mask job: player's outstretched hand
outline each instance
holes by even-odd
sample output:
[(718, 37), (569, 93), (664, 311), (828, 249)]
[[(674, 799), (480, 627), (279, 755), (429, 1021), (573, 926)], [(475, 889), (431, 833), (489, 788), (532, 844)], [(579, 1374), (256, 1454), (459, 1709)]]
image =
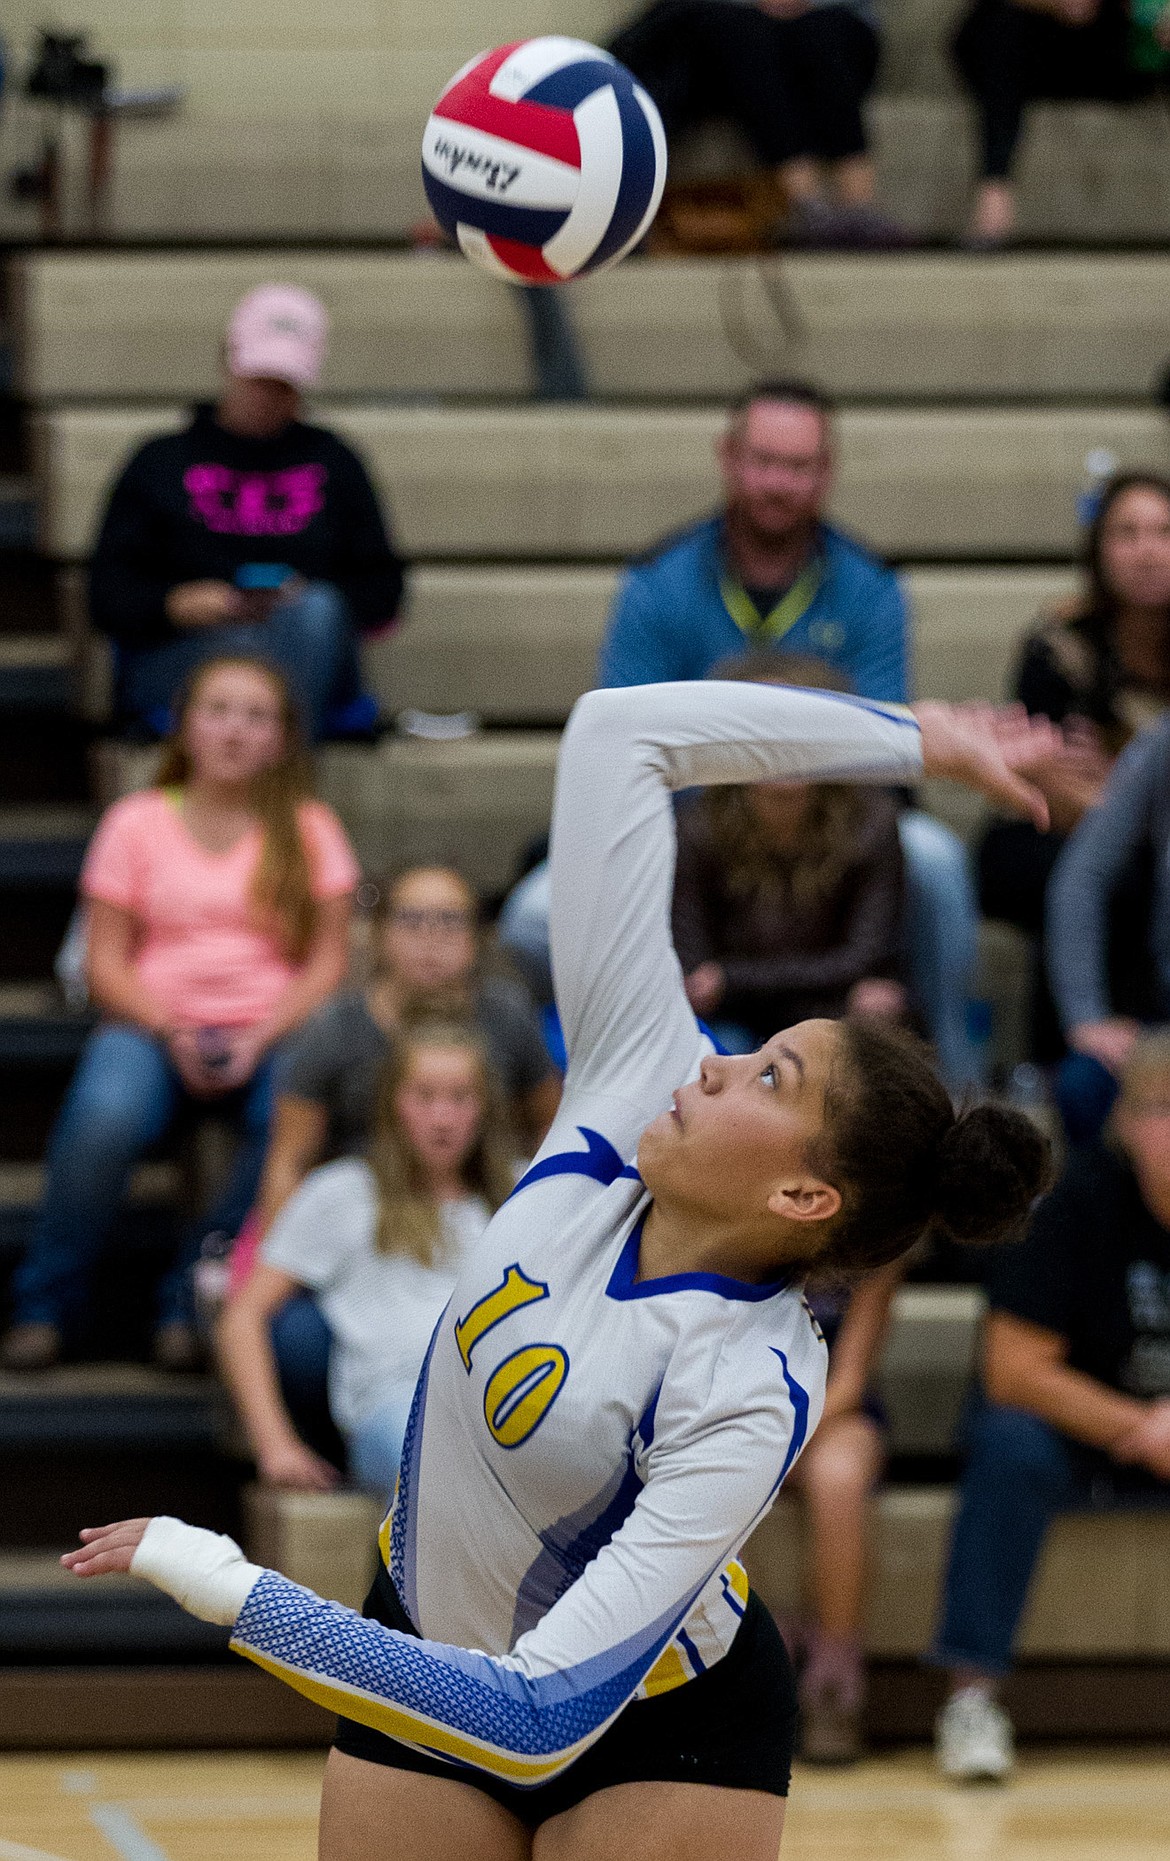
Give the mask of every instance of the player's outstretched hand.
[(1059, 729), (1046, 718), (1029, 716), (1021, 706), (955, 705), (927, 702), (912, 707), (921, 731), (924, 774), (949, 779), (973, 789), (1006, 810), (1029, 818), (1044, 832), (1049, 826), (1048, 803), (1031, 775), (1063, 754), (1064, 740)]
[(144, 1517), (95, 1528), (83, 1529), (79, 1535), (82, 1541), (81, 1548), (63, 1555), (60, 1562), (80, 1578), (104, 1574), (129, 1572), (134, 1555), (151, 1521)]

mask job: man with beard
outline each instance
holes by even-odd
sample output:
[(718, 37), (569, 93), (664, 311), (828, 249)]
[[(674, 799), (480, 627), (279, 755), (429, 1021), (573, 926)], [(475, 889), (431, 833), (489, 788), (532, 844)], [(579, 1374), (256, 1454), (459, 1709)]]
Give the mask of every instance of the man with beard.
[(907, 701), (906, 605), (896, 576), (864, 547), (823, 520), (834, 473), (830, 401), (822, 391), (805, 383), (784, 381), (763, 384), (741, 399), (717, 448), (726, 497), (723, 510), (663, 542), (630, 567), (620, 585), (602, 649), (599, 682), (610, 687), (705, 677), (718, 661), (751, 645), (815, 655), (842, 671), (860, 696), (885, 701)]
[[(748, 646), (816, 656), (837, 668), (860, 697), (883, 702), (908, 701), (907, 606), (896, 575), (867, 549), (823, 519), (833, 482), (832, 402), (820, 388), (798, 381), (772, 381), (754, 387), (736, 406), (717, 450), (727, 499), (722, 510), (670, 538), (630, 566), (619, 587), (600, 655), (599, 685), (618, 686), (704, 678), (718, 662)], [(913, 986), (948, 1085), (956, 1092), (981, 1082), (981, 1060), (967, 1029), (967, 988), (974, 962), (978, 912), (966, 851), (952, 831), (917, 809), (901, 815), (900, 832), (906, 872), (909, 957)], [(506, 913), (513, 943), (525, 944), (518, 898)]]

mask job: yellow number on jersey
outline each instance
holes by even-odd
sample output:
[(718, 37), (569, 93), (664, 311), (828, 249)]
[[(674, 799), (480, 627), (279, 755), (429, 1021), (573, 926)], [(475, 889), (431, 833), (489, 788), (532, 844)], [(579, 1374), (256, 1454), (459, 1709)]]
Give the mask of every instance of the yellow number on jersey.
[(569, 1359), (565, 1351), (555, 1344), (539, 1343), (520, 1349), (500, 1364), (487, 1383), (484, 1396), (484, 1416), (493, 1438), (504, 1448), (515, 1448), (528, 1439), (542, 1421), (558, 1395), (568, 1370)]
[(503, 1282), (478, 1302), (465, 1317), (455, 1324), (455, 1337), (465, 1368), (470, 1374), (473, 1354), (482, 1337), (513, 1313), (527, 1305), (548, 1298), (549, 1292), (547, 1284), (529, 1279), (516, 1263), (506, 1269)]

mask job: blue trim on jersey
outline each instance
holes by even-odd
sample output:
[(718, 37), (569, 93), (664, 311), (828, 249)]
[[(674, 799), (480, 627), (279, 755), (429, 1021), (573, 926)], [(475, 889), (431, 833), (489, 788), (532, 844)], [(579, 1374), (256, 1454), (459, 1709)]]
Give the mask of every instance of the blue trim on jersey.
[(623, 1177), (640, 1181), (636, 1166), (625, 1163), (613, 1145), (602, 1134), (578, 1124), (577, 1129), (587, 1145), (586, 1152), (572, 1151), (554, 1153), (537, 1161), (522, 1177), (511, 1193), (510, 1200), (537, 1181), (564, 1175), (580, 1175), (607, 1186)]
[(785, 1290), (790, 1282), (787, 1278), (759, 1285), (716, 1273), (696, 1272), (674, 1274), (638, 1281), (640, 1244), (646, 1216), (644, 1212), (635, 1224), (623, 1247), (606, 1288), (606, 1296), (619, 1300), (631, 1300), (690, 1290), (709, 1292), (728, 1300), (753, 1303), (762, 1302)]
[(351, 1715), (360, 1718), (362, 1697), (396, 1706), (421, 1722), (410, 1741), (427, 1750), (426, 1724), (453, 1729), (499, 1750), (528, 1758), (560, 1755), (592, 1736), (621, 1710), (684, 1620), (702, 1586), (621, 1643), (568, 1668), (530, 1677), (503, 1661), (471, 1650), (406, 1635), (321, 1598), (273, 1571), (262, 1572), (239, 1614), (230, 1645), (238, 1651), (254, 1651), (300, 1676), (325, 1676)]
[(675, 1638), (686, 1654), (697, 1676), (706, 1672), (706, 1667), (694, 1643), (683, 1627), (679, 1627)]
[(440, 1316), (431, 1337), (415, 1389), (405, 1436), (391, 1530), (390, 1576), (402, 1605), (412, 1622), (418, 1623), (418, 1602), (416, 1580), (417, 1511), (414, 1502), (421, 1458), (423, 1419), (430, 1366), (439, 1332), (447, 1317), (449, 1304)]
[(721, 1584), (724, 1600), (730, 1607), (735, 1615), (742, 1619), (745, 1614), (745, 1608), (732, 1588), (725, 1572), (721, 1576)]
[(770, 1347), (780, 1362), (793, 1410), (793, 1432), (777, 1485), (781, 1485), (807, 1438), (810, 1401), (808, 1394), (795, 1380), (790, 1371), (786, 1354), (778, 1347)]
[[(919, 722), (905, 706), (890, 704), (849, 693), (827, 692), (821, 688), (788, 687), (788, 689), (813, 697), (830, 698), (833, 702), (860, 709), (881, 717), (892, 723), (920, 731)], [(855, 781), (860, 778), (856, 777), (850, 778)]]
[(542, 1549), (520, 1583), (513, 1620), (511, 1644), (514, 1648), (521, 1635), (536, 1624), (572, 1585), (631, 1515), (644, 1484), (636, 1470), (632, 1437), (626, 1464), (604, 1489), (575, 1513), (566, 1516), (540, 1532)]

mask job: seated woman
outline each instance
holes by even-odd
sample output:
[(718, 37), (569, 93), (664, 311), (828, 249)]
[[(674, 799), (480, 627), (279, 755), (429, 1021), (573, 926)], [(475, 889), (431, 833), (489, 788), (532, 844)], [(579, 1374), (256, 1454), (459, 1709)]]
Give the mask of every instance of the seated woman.
[(341, 992), (307, 1023), (282, 1059), (270, 1141), (259, 1196), (260, 1229), (265, 1230), (311, 1168), (323, 1159), (361, 1153), (370, 1132), (378, 1076), (402, 1027), (418, 1014), (438, 1011), (471, 1020), (478, 1029), (514, 1123), (520, 1148), (535, 1150), (555, 1113), (560, 1093), (560, 1080), (550, 1065), (536, 1015), (522, 987), (506, 978), (478, 973), (477, 900), (461, 875), (447, 868), (413, 868), (383, 890), (373, 928), (375, 970), (366, 990)]
[(343, 1158), (313, 1171), (281, 1210), (265, 1239), (259, 1263), (219, 1319), (219, 1357), (264, 1481), (275, 1486), (324, 1491), (337, 1482), (337, 1471), (299, 1437), (282, 1399), (270, 1337), (272, 1317), (304, 1287), (315, 1291), (333, 1336), (329, 1385), (330, 1409), (345, 1441), (352, 1478), (385, 1501), (393, 1493), (413, 1393), (429, 1340), (463, 1262), (512, 1188), (514, 1177), (505, 1125), (495, 1101), (484, 1045), (470, 1027), (421, 1022), (397, 1041), (378, 1088), (376, 1117), (367, 1159)]
[[(1036, 773), (1051, 809), (1052, 831), (1043, 835), (1029, 824), (999, 819), (987, 832), (980, 851), (980, 901), (985, 915), (1012, 923), (1036, 941), (1032, 1045), (1034, 1056), (1045, 1063), (1059, 1058), (1064, 1046), (1039, 959), (1048, 883), (1065, 839), (1100, 798), (1115, 758), (1134, 735), (1154, 723), (1170, 702), (1170, 478), (1145, 470), (1117, 475), (1105, 488), (1086, 536), (1082, 590), (1068, 605), (1040, 619), (1024, 638), (1013, 693), (1032, 715), (1046, 716), (1064, 729), (1064, 754)], [(1143, 940), (1126, 933), (1147, 897), (1145, 875), (1136, 867), (1119, 880), (1110, 957), (1122, 1011), (1137, 1009), (1146, 994), (1149, 966)]]
[(1016, 228), (1016, 203), (1012, 172), (1026, 106), (1037, 99), (1088, 99), (1119, 103), (1137, 100), (1163, 83), (1168, 61), (1165, 10), (1120, 0), (975, 0), (955, 36), (954, 55), (961, 79), (976, 104), (980, 126), (980, 179), (969, 224), (968, 243), (986, 249), (1004, 245)]
[(809, 1302), (829, 1346), (829, 1369), (823, 1418), (790, 1480), (807, 1514), (806, 1619), (795, 1632), (805, 1654), (800, 1686), (803, 1755), (811, 1762), (844, 1763), (857, 1759), (862, 1749), (861, 1716), (865, 1698), (865, 1670), (862, 1640), (868, 1543), (868, 1507), (886, 1461), (886, 1416), (871, 1386), (887, 1331), (893, 1297), (906, 1269), (901, 1260), (863, 1280), (852, 1293), (810, 1290)]
[[(707, 790), (680, 807), (672, 930), (692, 1007), (730, 1051), (749, 1051), (767, 1036), (764, 1030), (809, 1016), (836, 1018), (849, 1014), (899, 1020), (909, 1006), (902, 982), (903, 916), (902, 862), (895, 803), (889, 792), (841, 785), (771, 782)], [(720, 675), (777, 683), (842, 691), (845, 682), (827, 664), (795, 655), (773, 656), (761, 667), (755, 657), (721, 666)]]
[[(309, 776), (287, 687), (277, 671), (260, 661), (230, 658), (206, 663), (187, 687), (153, 787), (115, 803), (100, 822), (80, 877), (89, 917), (88, 967), (91, 995), (105, 1017), (86, 1045), (49, 1143), (45, 1195), (26, 1256), (14, 1277), (14, 1323), (2, 1347), (5, 1368), (30, 1370), (51, 1364), (84, 1316), (89, 1275), (114, 1219), (132, 1166), (166, 1132), (183, 1106), (211, 1102), (231, 1114), (243, 1135), (234, 1170), (209, 1224), (233, 1232), (254, 1198), (266, 1139), (274, 1055), (285, 1038), (339, 986), (348, 960), (348, 926), (359, 867), (333, 812), (309, 797)], [(190, 1363), (194, 1350), (188, 1253), (161, 1286), (156, 1356), (174, 1368)]]

